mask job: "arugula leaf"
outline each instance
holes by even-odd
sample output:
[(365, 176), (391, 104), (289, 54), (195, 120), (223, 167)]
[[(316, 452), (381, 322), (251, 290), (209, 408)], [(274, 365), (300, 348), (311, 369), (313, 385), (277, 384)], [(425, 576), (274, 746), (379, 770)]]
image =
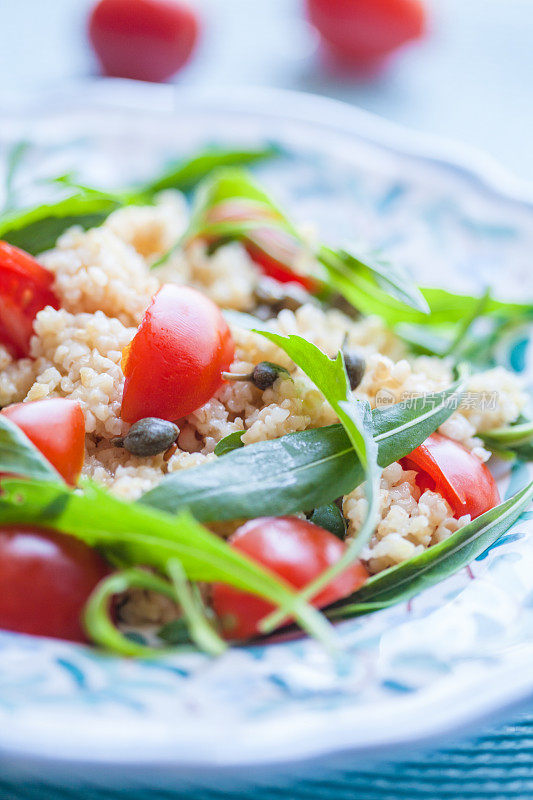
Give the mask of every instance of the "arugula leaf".
[[(379, 504), (379, 484), (381, 472), (378, 465), (377, 454), (377, 446), (373, 438), (372, 419), (369, 403), (355, 400), (351, 391), (341, 351), (333, 361), (317, 347), (300, 336), (292, 335), (287, 337), (263, 331), (257, 331), (282, 349), (305, 373), (322, 393), (337, 414), (354, 448), (355, 454), (364, 471), (365, 491), (368, 507), (366, 517), (360, 529), (351, 541), (341, 559), (315, 579), (301, 592), (301, 596), (310, 599), (353, 562), (372, 534), (377, 520)], [(272, 630), (279, 625), (283, 618), (277, 611), (262, 620), (260, 627), (263, 632)]]
[(216, 147), (210, 148), (182, 160), (172, 165), (160, 175), (154, 179), (141, 186), (140, 191), (143, 194), (153, 195), (163, 190), (170, 189), (176, 189), (186, 192), (194, 188), (198, 183), (215, 170), (224, 167), (232, 167), (252, 164), (281, 155), (279, 146), (272, 144), (262, 148), (236, 150)]
[[(115, 595), (123, 593), (132, 588), (139, 588), (156, 592), (175, 600), (175, 593), (171, 585), (167, 580), (141, 569), (133, 568), (117, 572), (103, 579), (96, 587), (87, 601), (83, 615), (84, 627), (90, 639), (96, 644), (114, 653), (128, 657), (148, 658), (161, 656), (170, 653), (170, 649), (154, 648), (141, 644), (125, 635), (118, 630), (112, 617), (111, 610), (112, 599)], [(187, 637), (188, 646), (180, 648), (186, 652), (191, 651), (190, 638)], [(173, 647), (172, 652), (177, 652)]]
[[(198, 519), (205, 522), (273, 515), (278, 516), (307, 510), (333, 502), (340, 496), (348, 493), (364, 480), (364, 470), (354, 455), (353, 447), (343, 427), (340, 424), (289, 434), (277, 439), (248, 445), (212, 462), (167, 476), (158, 486), (143, 495), (138, 501), (173, 514), (186, 507)], [(447, 390), (372, 411), (374, 436), (378, 445), (378, 463), (382, 468), (413, 451), (453, 413), (464, 390), (464, 380), (460, 380)]]
[(62, 479), (57, 471), (29, 439), (22, 430), (5, 416), (0, 415), (0, 474), (14, 474), (24, 477), (62, 483)]
[(336, 503), (331, 503), (312, 510), (312, 514), (308, 517), (309, 521), (327, 530), (335, 535), (339, 539), (344, 540), (346, 532), (346, 522), (341, 511)]
[(242, 437), (245, 431), (236, 431), (231, 433), (218, 442), (214, 450), (215, 455), (222, 456), (236, 449), (244, 447), (244, 443), (242, 441)]
[[(305, 253), (310, 248), (286, 215), (244, 170), (221, 169), (200, 185), (194, 203), (192, 216), (187, 230), (175, 247), (179, 247), (197, 237), (220, 243), (230, 240), (251, 240), (257, 245), (253, 237), (254, 232), (268, 228), (277, 229), (290, 237)], [(318, 246), (316, 253), (317, 266), (321, 264), (324, 269), (317, 282), (321, 294), (327, 294), (325, 288), (335, 289), (357, 308), (379, 314), (381, 304), (388, 305), (390, 296), (394, 301), (393, 310), (404, 305), (411, 306), (417, 311), (424, 313), (428, 311), (427, 303), (406, 272), (395, 268), (376, 254), (367, 257), (350, 249), (334, 250), (325, 246)], [(230, 203), (235, 204), (240, 211), (235, 218), (217, 220), (215, 211)], [(291, 263), (287, 263), (286, 268), (292, 269)]]
[(34, 255), (38, 254), (53, 247), (61, 234), (74, 225), (87, 229), (100, 225), (111, 212), (119, 208), (121, 204), (118, 199), (107, 195), (82, 192), (60, 200), (56, 202), (10, 212), (0, 217), (0, 238)]
[(525, 306), (522, 312), (513, 307), (493, 309), (492, 315), (487, 315), (487, 308), (490, 298), (487, 291), (470, 309), (461, 321), (453, 320), (451, 324), (430, 324), (400, 323), (395, 326), (395, 333), (406, 342), (413, 353), (444, 357), (449, 355), (453, 357), (454, 362), (465, 361), (478, 369), (488, 369), (502, 362), (501, 354), (509, 349), (507, 345), (510, 336), (515, 337), (522, 328), (531, 324), (533, 307)]
[(349, 600), (331, 607), (326, 613), (332, 619), (343, 619), (368, 613), (388, 607), (412, 597), (449, 576), (468, 564), (489, 547), (506, 531), (514, 524), (521, 514), (530, 504), (533, 497), (533, 481), (511, 498), (485, 513), (461, 528), (448, 538), (430, 548), (423, 553), (371, 577)]
[(331, 647), (333, 634), (322, 616), (305, 602), (290, 588), (255, 562), (237, 551), (202, 526), (186, 510), (174, 517), (144, 506), (123, 501), (91, 483), (83, 484), (83, 491), (74, 491), (64, 484), (4, 477), (0, 499), (0, 524), (39, 524), (69, 534), (102, 551), (110, 561), (124, 567), (146, 564), (167, 575), (170, 563), (176, 560), (180, 562), (190, 580), (226, 583), (265, 598), (284, 609), (284, 613), (296, 619), (303, 629)]
[[(479, 305), (480, 297), (451, 292), (445, 289), (430, 287), (421, 287), (421, 292), (430, 307), (430, 314), (424, 314), (392, 302), (386, 313), (386, 320), (389, 324), (410, 323), (433, 326), (448, 326), (454, 323), (460, 322), (472, 314), (473, 310)], [(533, 303), (523, 303), (500, 301), (488, 295), (483, 315), (500, 319), (509, 319), (516, 315), (526, 318), (533, 319)]]
[(518, 458), (525, 461), (533, 461), (533, 421), (528, 420), (479, 434), (488, 449), (503, 456), (509, 456)]
[(272, 146), (255, 150), (241, 150), (209, 149), (185, 159), (153, 180), (143, 185), (122, 191), (108, 192), (75, 183), (70, 176), (61, 176), (55, 180), (75, 191), (70, 196), (39, 206), (10, 211), (0, 217), (0, 238), (35, 255), (53, 247), (61, 234), (74, 225), (87, 229), (101, 225), (114, 210), (126, 205), (150, 202), (155, 194), (163, 189), (174, 188), (185, 191), (191, 189), (213, 169), (222, 164), (232, 164), (251, 163), (277, 155), (279, 151)]
[(190, 637), (200, 649), (213, 656), (221, 655), (227, 649), (227, 645), (221, 638), (209, 622), (207, 618), (203, 602), (196, 587), (189, 586), (185, 572), (180, 562), (176, 559), (171, 559), (167, 565), (167, 571), (171, 578), (177, 599), (185, 619)]
[(368, 313), (381, 313), (382, 306), (389, 307), (389, 297), (406, 306), (411, 307), (424, 314), (428, 314), (429, 308), (427, 302), (406, 271), (391, 264), (378, 254), (360, 254), (352, 247), (348, 250), (344, 248), (334, 250), (323, 245), (318, 252), (318, 258), (328, 272), (331, 285), (345, 297), (355, 307)]

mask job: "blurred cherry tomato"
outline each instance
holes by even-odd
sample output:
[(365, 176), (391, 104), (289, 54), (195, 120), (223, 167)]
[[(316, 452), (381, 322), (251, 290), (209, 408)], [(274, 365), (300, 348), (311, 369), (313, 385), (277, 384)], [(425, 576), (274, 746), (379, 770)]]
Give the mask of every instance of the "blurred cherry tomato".
[(422, 491), (427, 489), (434, 490), (446, 499), (457, 517), (467, 514), (473, 519), (500, 503), (499, 491), (492, 475), (486, 466), (475, 456), (458, 443), (438, 433), (434, 433), (420, 446), (400, 462), (405, 469), (413, 469), (418, 472), (417, 483)]
[[(229, 540), (230, 545), (251, 558), (297, 589), (303, 588), (341, 558), (347, 546), (331, 533), (307, 521), (294, 517), (265, 517), (253, 520), (240, 527)], [(231, 639), (249, 638), (259, 633), (258, 623), (273, 610), (273, 606), (262, 598), (223, 584), (214, 584), (212, 600), (213, 607), (221, 622), (225, 636)], [(323, 589), (311, 602), (317, 607), (323, 607), (351, 594), (367, 580), (368, 574), (361, 561), (356, 561)]]
[(426, 15), (425, 4), (420, 0), (307, 0), (308, 13), (310, 20), (318, 30), (327, 49), (340, 63), (358, 66), (373, 66), (394, 50), (408, 41), (419, 38), (424, 34), (426, 27)]
[(0, 527), (0, 628), (18, 632), (82, 642), (87, 640), (81, 624), (81, 616), (85, 603), (99, 581), (109, 573), (109, 567), (97, 552), (75, 538), (52, 531), (38, 528), (21, 526)]
[(197, 15), (188, 3), (177, 0), (101, 0), (94, 7), (89, 20), (89, 37), (105, 74), (110, 76), (157, 82), (167, 80), (188, 61), (198, 38), (199, 24)]
[(167, 283), (154, 296), (130, 345), (124, 350), (122, 364), (125, 380), (121, 415), (124, 420), (132, 423), (149, 416), (175, 421), (197, 409), (209, 400), (223, 383), (221, 373), (229, 368), (234, 356), (234, 343), (228, 326), (220, 310), (209, 298), (192, 288)]
[(79, 477), (83, 465), (85, 448), (85, 424), (84, 415), (79, 402), (64, 398), (51, 398), (38, 401), (15, 404), (4, 408), (1, 413), (17, 425), (55, 468), (68, 484), (75, 485)]
[(51, 287), (54, 279), (53, 274), (38, 263), (34, 258), (24, 251), (0, 240), (0, 344), (5, 345), (14, 358), (28, 357), (30, 341), (33, 331), (33, 322), (37, 312), (48, 305), (59, 309), (59, 301)]

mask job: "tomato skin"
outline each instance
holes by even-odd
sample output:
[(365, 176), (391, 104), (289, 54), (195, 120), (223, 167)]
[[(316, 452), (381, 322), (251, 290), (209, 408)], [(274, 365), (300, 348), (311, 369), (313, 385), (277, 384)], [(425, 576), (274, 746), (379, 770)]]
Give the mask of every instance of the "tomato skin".
[(123, 370), (126, 377), (124, 388), (121, 416), (126, 421), (132, 423), (142, 418), (152, 416), (175, 421), (197, 409), (209, 400), (223, 383), (221, 372), (228, 369), (234, 357), (234, 345), (230, 330), (219, 308), (208, 298), (196, 290), (189, 287), (166, 284), (154, 295), (135, 336), (123, 356)]
[(33, 333), (33, 321), (38, 311), (48, 305), (59, 309), (59, 301), (52, 288), (54, 275), (38, 263), (34, 258), (24, 251), (4, 241), (0, 241), (0, 343), (5, 345), (14, 358), (28, 357), (30, 350), (30, 340)]
[[(310, 522), (294, 517), (265, 517), (249, 521), (238, 529), (229, 540), (230, 545), (259, 563), (294, 588), (301, 589), (340, 559), (346, 549), (346, 545), (331, 533)], [(212, 605), (221, 622), (224, 634), (227, 638), (236, 639), (249, 638), (259, 633), (258, 623), (273, 610), (274, 606), (261, 598), (224, 584), (215, 584), (213, 588)], [(356, 561), (315, 596), (311, 602), (317, 607), (322, 607), (351, 594), (368, 579), (368, 572), (360, 561)]]
[[(258, 224), (257, 229), (249, 232), (244, 239), (244, 245), (250, 257), (261, 269), (264, 274), (282, 283), (296, 283), (311, 293), (318, 291), (319, 282), (311, 276), (300, 273), (294, 267), (301, 253), (301, 245), (291, 234), (281, 228), (263, 227)], [(208, 223), (234, 222), (256, 220), (260, 223), (262, 219), (274, 222), (283, 220), (274, 210), (263, 205), (238, 198), (217, 203), (209, 212)]]
[(291, 236), (283, 232), (273, 229), (264, 228), (256, 231), (250, 235), (245, 246), (249, 255), (261, 268), (266, 275), (282, 283), (296, 283), (311, 293), (317, 292), (320, 284), (312, 277), (296, 272), (292, 267), (299, 255), (300, 249)]
[(83, 412), (79, 402), (64, 398), (51, 398), (38, 401), (15, 404), (5, 408), (0, 412), (18, 426), (56, 469), (67, 483), (75, 485), (80, 475), (84, 460), (85, 446), (85, 421)]
[(432, 489), (442, 495), (449, 503), (457, 517), (467, 514), (473, 519), (497, 505), (501, 502), (499, 492), (493, 477), (486, 465), (457, 442), (439, 433), (434, 433), (420, 446), (400, 462), (405, 469), (415, 469), (418, 473), (417, 482), (422, 491)]
[(106, 75), (155, 82), (166, 81), (189, 60), (198, 38), (199, 20), (193, 9), (186, 3), (175, 0), (100, 0), (93, 9), (89, 21), (89, 34), (91, 42)]
[(424, 34), (426, 27), (426, 12), (424, 3), (419, 0), (307, 0), (308, 15), (311, 22), (318, 30), (327, 49), (340, 63), (364, 66), (372, 65), (381, 60), (394, 50), (408, 41), (419, 38)]
[(109, 567), (97, 552), (73, 537), (37, 527), (11, 526), (0, 528), (0, 628), (23, 633), (81, 642), (87, 641), (81, 622), (81, 615), (86, 601), (98, 582), (110, 572)]

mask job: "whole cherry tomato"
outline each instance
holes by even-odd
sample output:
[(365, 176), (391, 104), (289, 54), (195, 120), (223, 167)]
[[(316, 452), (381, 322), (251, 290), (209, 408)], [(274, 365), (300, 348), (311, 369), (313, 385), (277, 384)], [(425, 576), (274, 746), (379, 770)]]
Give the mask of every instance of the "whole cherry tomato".
[(94, 7), (89, 20), (89, 37), (105, 74), (110, 76), (158, 82), (168, 79), (188, 61), (198, 38), (199, 24), (197, 15), (188, 3), (175, 0), (101, 0)]
[(499, 492), (493, 477), (487, 467), (479, 459), (457, 442), (438, 433), (434, 433), (422, 444), (400, 462), (405, 469), (413, 469), (418, 472), (417, 483), (422, 490), (429, 489), (434, 490), (446, 499), (457, 517), (468, 514), (473, 519), (499, 504), (500, 500)]
[[(271, 571), (296, 589), (302, 589), (340, 559), (346, 550), (346, 545), (331, 533), (308, 521), (293, 517), (265, 517), (253, 520), (240, 527), (229, 540), (230, 545)], [(213, 588), (212, 605), (221, 622), (224, 634), (231, 639), (249, 638), (259, 633), (258, 623), (273, 610), (273, 605), (259, 597), (224, 584), (215, 584)], [(368, 577), (367, 571), (360, 561), (356, 561), (318, 593), (312, 600), (313, 606), (322, 607), (349, 595), (365, 582)]]
[(87, 640), (80, 620), (85, 603), (99, 581), (109, 573), (109, 567), (98, 553), (77, 539), (50, 530), (23, 526), (0, 527), (0, 628), (18, 632), (82, 642)]
[(363, 66), (374, 65), (394, 50), (408, 41), (422, 37), (426, 27), (426, 12), (424, 3), (420, 0), (307, 0), (308, 13), (310, 20), (318, 30), (327, 50), (341, 63)]
[(84, 415), (79, 402), (64, 398), (51, 398), (38, 401), (21, 403), (5, 407), (0, 413), (17, 425), (55, 468), (68, 484), (75, 485), (79, 477), (83, 465), (85, 448), (85, 424)]
[(24, 251), (4, 241), (0, 241), (0, 344), (5, 345), (14, 358), (21, 358), (29, 355), (31, 337), (33, 333), (33, 321), (38, 311), (48, 305), (59, 309), (59, 300), (51, 287), (54, 279), (53, 274), (38, 263), (34, 258)]
[(221, 373), (229, 368), (234, 356), (234, 343), (228, 326), (219, 308), (208, 298), (196, 290), (188, 287), (166, 284), (154, 295), (135, 336), (130, 344), (124, 351), (122, 364), (125, 380), (121, 416), (126, 421), (132, 423), (142, 418), (151, 416), (174, 421), (192, 412), (208, 401), (223, 383)]

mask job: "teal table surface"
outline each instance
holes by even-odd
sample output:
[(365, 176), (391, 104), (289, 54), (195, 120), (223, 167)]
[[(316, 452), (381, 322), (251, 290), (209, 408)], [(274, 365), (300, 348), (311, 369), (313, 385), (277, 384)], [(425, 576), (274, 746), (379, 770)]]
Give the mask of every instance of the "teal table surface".
[(451, 800), (531, 800), (533, 796), (533, 714), (527, 714), (514, 719), (511, 723), (491, 728), (466, 740), (449, 745), (444, 749), (421, 754), (411, 760), (381, 763), (368, 769), (350, 768), (348, 759), (345, 767), (328, 770), (325, 766), (315, 775), (312, 768), (300, 766), (296, 774), (281, 777), (273, 771), (271, 776), (244, 780), (241, 789), (203, 788), (201, 779), (185, 788), (146, 789), (142, 790), (97, 789), (88, 783), (67, 789), (36, 781), (14, 785), (0, 779), (0, 798), (6, 800), (126, 800), (173, 800), (178, 798), (200, 800), (217, 800), (221, 797), (260, 800), (317, 800), (323, 799), (349, 800)]

